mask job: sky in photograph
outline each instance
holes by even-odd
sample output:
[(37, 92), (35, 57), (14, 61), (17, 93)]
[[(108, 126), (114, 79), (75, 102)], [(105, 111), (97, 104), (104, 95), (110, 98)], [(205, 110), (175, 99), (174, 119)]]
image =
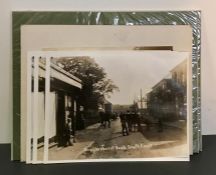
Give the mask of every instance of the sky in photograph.
[(151, 88), (164, 78), (170, 76), (169, 72), (176, 66), (189, 57), (189, 52), (161, 51), (142, 51), (126, 50), (120, 51), (116, 50), (108, 51), (97, 51), (74, 51), (70, 52), (71, 55), (76, 56), (88, 56), (94, 59), (104, 69), (107, 74), (108, 78), (112, 80), (114, 84), (118, 86), (119, 90), (110, 95), (110, 98), (107, 98), (111, 103), (124, 105), (125, 104), (132, 104), (134, 100), (140, 98), (140, 90), (142, 89), (143, 96), (151, 90)]
[(108, 100), (114, 104), (131, 104), (135, 98), (139, 98), (140, 92), (142, 88), (143, 96), (150, 91), (152, 87), (165, 77), (169, 76), (169, 72), (176, 66), (188, 57), (188, 53), (182, 52), (160, 51), (142, 51), (142, 54), (137, 54), (132, 50), (130, 54), (124, 53), (114, 54), (108, 53), (110, 54), (99, 55), (94, 58), (97, 63), (104, 68), (108, 76), (108, 78), (112, 79), (114, 83), (118, 86), (120, 91), (114, 92)]

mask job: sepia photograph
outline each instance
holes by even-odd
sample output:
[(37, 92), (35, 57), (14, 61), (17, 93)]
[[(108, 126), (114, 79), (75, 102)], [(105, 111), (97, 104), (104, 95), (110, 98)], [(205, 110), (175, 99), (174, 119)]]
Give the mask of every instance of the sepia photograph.
[[(37, 107), (38, 111), (37, 125), (40, 129), (37, 132), (37, 160), (43, 160), (46, 139), (43, 134), (47, 134), (48, 161), (60, 161), (69, 160), (73, 161), (86, 160), (127, 160), (151, 158), (189, 158), (188, 102), (188, 62), (189, 54), (186, 52), (178, 52), (170, 50), (164, 50), (160, 51), (156, 50), (147, 51), (143, 49), (134, 48), (131, 50), (120, 50), (116, 49), (110, 50), (71, 51), (66, 54), (56, 54), (52, 52), (47, 57), (38, 59), (38, 75), (39, 85), (38, 98), (40, 102)], [(47, 66), (49, 66), (50, 76), (48, 81), (50, 85), (48, 103), (46, 103), (46, 96), (45, 89), (47, 82), (46, 78)], [(49, 109), (47, 129), (42, 129), (45, 125), (45, 109)], [(50, 58), (50, 65), (47, 65), (46, 58)], [(48, 104), (49, 108), (44, 104)]]
[[(48, 135), (45, 128), (53, 128), (49, 131), (50, 136), (51, 148), (56, 146), (56, 138), (61, 139), (63, 125), (62, 121), (57, 119), (59, 115), (68, 116), (73, 107), (66, 107), (65, 111), (59, 111), (58, 109), (63, 107), (62, 101), (58, 103), (56, 99), (65, 97), (65, 101), (69, 100), (69, 105), (74, 105), (76, 117), (76, 122), (74, 131), (80, 131), (83, 126), (88, 127), (100, 120), (99, 112), (105, 109), (101, 96), (96, 95), (94, 100), (88, 95), (94, 93), (96, 83), (105, 83), (100, 80), (93, 83), (92, 92), (84, 91), (86, 87), (86, 83), (80, 75), (71, 71), (68, 67), (67, 71), (56, 59), (60, 60), (64, 58), (84, 57), (93, 59), (104, 72), (106, 79), (109, 79), (109, 85), (115, 85), (111, 88), (99, 89), (97, 93), (103, 93), (104, 99), (107, 103), (111, 103), (113, 113), (121, 113), (118, 106), (131, 105), (140, 98), (140, 93), (145, 99), (146, 95), (157, 82), (154, 78), (150, 78), (153, 75), (151, 71), (156, 70), (161, 66), (166, 65), (172, 65), (170, 61), (164, 61), (169, 58), (161, 55), (166, 53), (171, 55), (173, 54), (172, 60), (175, 60), (176, 55), (188, 53), (189, 66), (191, 66), (191, 53), (192, 35), (190, 26), (169, 26), (161, 25), (157, 26), (153, 25), (139, 26), (112, 26), (50, 25), (24, 25), (21, 29), (21, 88), (21, 116), (21, 161), (29, 160), (30, 150), (29, 151), (30, 140), (27, 133), (28, 123), (27, 118), (31, 115), (28, 111), (28, 107), (27, 92), (27, 68), (26, 64), (29, 59), (29, 53), (41, 52), (40, 54), (30, 55), (35, 59), (41, 57), (35, 67), (38, 67), (39, 77), (36, 75), (33, 82), (38, 82), (38, 86), (33, 93), (38, 102), (38, 106), (32, 103), (32, 120), (34, 120), (32, 130), (33, 140), (31, 141), (33, 152), (34, 161), (39, 161), (48, 156), (41, 154), (47, 151), (47, 147), (44, 151), (44, 135)], [(158, 60), (152, 59), (154, 63), (148, 62), (147, 56), (143, 55), (150, 51), (154, 54), (161, 52), (160, 56), (153, 56), (164, 59), (163, 65), (157, 65)], [(62, 160), (67, 159), (61, 152), (57, 155), (55, 151), (49, 151), (49, 157), (52, 161), (58, 158)], [(192, 140), (192, 120), (189, 120), (189, 135), (190, 155), (193, 149)], [(46, 111), (49, 111), (48, 108), (52, 109), (49, 122), (52, 126), (47, 127), (44, 120)], [(47, 66), (46, 62), (48, 57), (54, 57), (51, 60), (51, 66)], [(80, 110), (84, 112), (85, 123), (80, 118)], [(46, 86), (50, 80), (50, 91), (45, 92)], [(67, 85), (73, 85), (75, 89), (71, 96), (72, 91)], [(141, 64), (145, 65), (142, 71), (138, 69)], [(89, 108), (83, 101), (88, 98)], [(167, 74), (162, 77), (163, 79), (173, 67), (167, 68)], [(122, 113), (130, 112), (132, 110), (123, 109)], [(48, 72), (48, 68), (50, 71), (50, 75), (44, 75)], [(189, 79), (189, 86), (191, 83), (191, 76)], [(109, 60), (106, 62), (101, 62), (101, 60)], [(93, 143), (86, 141), (87, 145)], [(139, 58), (143, 57), (143, 63)], [(59, 150), (63, 146), (57, 146)], [(78, 160), (90, 160), (81, 158)], [(192, 108), (189, 106), (190, 114)], [(71, 158), (78, 157), (77, 154)], [(98, 101), (95, 107), (92, 106)], [(45, 100), (47, 95), (49, 100)], [(38, 149), (35, 144), (39, 144)], [(137, 65), (131, 66), (136, 62)], [(46, 101), (51, 101), (47, 104), (46, 105)], [(90, 93), (87, 95), (82, 95), (86, 93)], [(62, 145), (62, 143), (58, 143), (57, 145)], [(77, 101), (73, 102), (76, 97)], [(157, 72), (157, 76), (161, 73)], [(153, 80), (151, 84), (149, 80)], [(57, 142), (65, 142), (59, 140)], [(149, 79), (144, 77), (149, 76)], [(156, 123), (156, 120), (151, 122)], [(90, 105), (91, 101), (94, 102)], [(35, 119), (36, 115), (38, 119)]]

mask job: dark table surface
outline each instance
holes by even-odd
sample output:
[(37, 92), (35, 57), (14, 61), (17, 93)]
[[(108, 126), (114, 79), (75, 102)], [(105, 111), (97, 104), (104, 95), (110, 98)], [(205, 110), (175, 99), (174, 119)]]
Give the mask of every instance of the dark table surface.
[(0, 144), (0, 175), (67, 175), (71, 174), (78, 175), (112, 175), (116, 174), (121, 175), (133, 174), (148, 175), (216, 175), (216, 136), (203, 136), (203, 153), (193, 155), (190, 162), (129, 162), (99, 163), (84, 163), (62, 164), (36, 165), (27, 165), (24, 163), (14, 161), (10, 161), (10, 144)]

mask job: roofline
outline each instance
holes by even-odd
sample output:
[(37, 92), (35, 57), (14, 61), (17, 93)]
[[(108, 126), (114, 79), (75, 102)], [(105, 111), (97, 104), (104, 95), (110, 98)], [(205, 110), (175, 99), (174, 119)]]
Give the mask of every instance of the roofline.
[[(60, 67), (52, 63), (49, 65), (51, 65), (51, 69), (52, 68), (60, 73), (61, 73), (68, 77), (81, 84), (82, 84), (82, 80), (81, 80), (70, 73), (69, 73)], [(39, 62), (39, 67), (43, 69), (44, 71), (45, 69), (45, 65), (41, 62)]]

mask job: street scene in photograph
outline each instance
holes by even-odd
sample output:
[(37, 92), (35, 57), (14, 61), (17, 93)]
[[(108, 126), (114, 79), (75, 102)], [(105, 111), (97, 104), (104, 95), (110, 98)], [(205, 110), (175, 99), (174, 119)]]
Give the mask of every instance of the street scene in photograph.
[[(187, 81), (188, 77), (187, 64), (188, 54), (169, 51), (153, 51), (145, 52), (137, 51), (119, 52), (121, 51), (99, 52), (93, 51), (88, 54), (79, 55), (73, 54), (69, 57), (55, 57), (51, 58), (50, 71), (50, 91), (49, 95), (50, 121), (48, 131), (49, 139), (48, 160), (112, 159), (137, 158), (176, 157), (184, 157), (188, 156), (188, 144), (187, 139), (188, 135), (187, 124), (188, 119), (187, 108), (188, 103), (187, 90)], [(44, 90), (45, 79), (44, 75), (46, 71), (44, 60), (39, 60), (39, 110), (44, 111)], [(44, 131), (39, 131), (38, 138), (38, 159), (43, 159), (44, 139)], [(44, 125), (44, 113), (39, 111), (40, 115), (38, 120), (41, 125)]]

